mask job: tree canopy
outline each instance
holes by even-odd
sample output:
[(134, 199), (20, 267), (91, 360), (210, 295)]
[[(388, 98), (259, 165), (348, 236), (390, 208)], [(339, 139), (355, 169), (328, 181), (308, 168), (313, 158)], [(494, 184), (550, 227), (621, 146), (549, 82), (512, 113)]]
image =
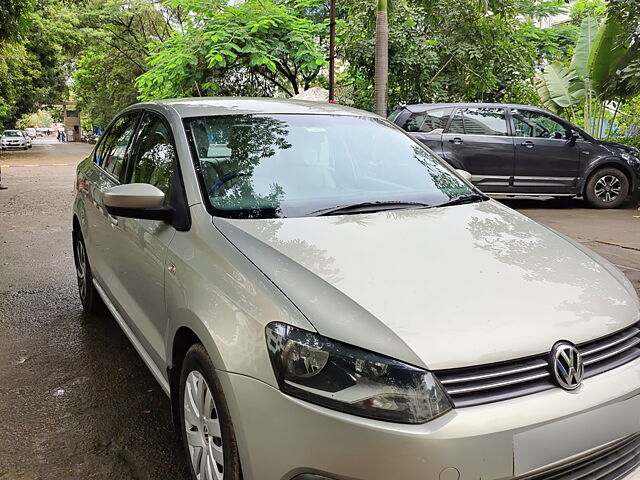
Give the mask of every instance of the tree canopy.
[[(4, 0), (0, 5), (0, 122), (12, 127), (20, 117), (50, 103), (70, 100), (78, 103), (88, 124), (104, 126), (124, 107), (141, 100), (208, 95), (291, 96), (313, 86), (327, 86), (328, 32), (328, 4), (327, 0), (45, 0)], [(389, 108), (401, 103), (449, 101), (502, 101), (546, 105), (561, 111), (573, 108), (577, 122), (585, 117), (583, 103), (596, 90), (598, 101), (623, 103), (634, 92), (640, 91), (640, 8), (635, 0), (579, 0), (570, 7), (562, 0), (392, 0), (388, 9), (389, 41)], [(337, 101), (368, 109), (373, 109), (376, 0), (337, 0)], [(586, 58), (582, 27), (585, 21), (599, 25), (590, 34), (599, 36), (592, 58), (608, 58), (608, 62)], [(567, 22), (543, 28), (544, 18), (561, 13), (569, 14)], [(571, 96), (560, 90), (566, 83), (572, 87)]]

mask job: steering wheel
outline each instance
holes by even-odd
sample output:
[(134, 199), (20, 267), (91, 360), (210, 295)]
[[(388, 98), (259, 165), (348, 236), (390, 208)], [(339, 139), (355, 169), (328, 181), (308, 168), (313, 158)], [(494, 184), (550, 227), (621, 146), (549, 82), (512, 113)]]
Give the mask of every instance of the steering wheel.
[(236, 170), (218, 179), (213, 185), (210, 189), (208, 193), (210, 196), (216, 193), (226, 184), (230, 181), (238, 177), (250, 175), (250, 173), (242, 170)]

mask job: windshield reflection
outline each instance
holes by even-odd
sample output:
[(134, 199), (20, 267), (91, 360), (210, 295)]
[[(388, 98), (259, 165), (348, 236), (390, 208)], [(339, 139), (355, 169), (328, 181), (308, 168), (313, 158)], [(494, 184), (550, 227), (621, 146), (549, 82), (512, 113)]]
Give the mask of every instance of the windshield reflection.
[(213, 215), (235, 218), (261, 218), (298, 217), (329, 208), (367, 202), (416, 202), (436, 206), (462, 195), (472, 193), (468, 186), (438, 159), (394, 127), (380, 119), (355, 116), (315, 115), (232, 115), (185, 119), (185, 126), (197, 164), (200, 180)]

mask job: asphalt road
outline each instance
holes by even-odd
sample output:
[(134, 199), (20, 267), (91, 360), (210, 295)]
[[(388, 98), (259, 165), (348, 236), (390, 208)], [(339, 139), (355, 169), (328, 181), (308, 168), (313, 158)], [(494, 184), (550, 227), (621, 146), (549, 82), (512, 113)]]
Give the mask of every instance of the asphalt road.
[[(171, 425), (168, 400), (110, 316), (84, 316), (77, 296), (71, 244), (71, 211), (75, 165), (90, 152), (91, 146), (83, 144), (60, 144), (51, 139), (37, 139), (29, 152), (6, 152), (0, 155), (2, 182), (9, 190), (0, 190), (0, 366), (0, 479), (130, 479), (179, 480), (188, 478), (182, 447)], [(635, 202), (629, 202), (624, 209), (601, 211), (590, 209), (580, 200), (505, 199), (510, 206), (586, 244), (622, 268), (640, 292), (640, 213)]]

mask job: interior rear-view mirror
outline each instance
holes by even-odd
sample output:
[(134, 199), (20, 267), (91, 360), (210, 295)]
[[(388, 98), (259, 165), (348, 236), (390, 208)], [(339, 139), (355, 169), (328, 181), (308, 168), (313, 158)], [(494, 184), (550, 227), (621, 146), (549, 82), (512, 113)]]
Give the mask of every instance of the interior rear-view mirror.
[(115, 216), (143, 219), (170, 221), (173, 211), (172, 207), (164, 205), (165, 194), (159, 189), (153, 185), (142, 183), (132, 183), (130, 184), (120, 185), (109, 188), (104, 193), (104, 204), (108, 213)]

